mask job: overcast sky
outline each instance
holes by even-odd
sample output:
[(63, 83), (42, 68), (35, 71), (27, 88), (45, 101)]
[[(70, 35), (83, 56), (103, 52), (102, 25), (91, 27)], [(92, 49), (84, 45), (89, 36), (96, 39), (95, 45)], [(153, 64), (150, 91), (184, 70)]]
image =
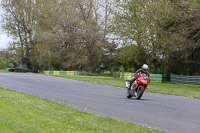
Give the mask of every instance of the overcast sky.
[[(1, 6), (0, 9), (0, 49), (5, 48), (7, 48), (10, 41), (11, 43), (12, 39), (7, 36), (6, 32), (2, 30), (1, 23), (2, 25), (2, 19), (1, 15), (3, 15), (3, 12)], [(0, 1), (1, 3), (1, 0)]]

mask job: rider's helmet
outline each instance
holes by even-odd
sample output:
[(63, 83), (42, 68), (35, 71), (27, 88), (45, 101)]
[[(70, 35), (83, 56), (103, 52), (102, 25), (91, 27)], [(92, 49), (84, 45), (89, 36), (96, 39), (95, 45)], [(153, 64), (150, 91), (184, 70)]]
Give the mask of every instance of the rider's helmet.
[(144, 64), (143, 63), (142, 70), (145, 72), (149, 71), (148, 70), (148, 65)]

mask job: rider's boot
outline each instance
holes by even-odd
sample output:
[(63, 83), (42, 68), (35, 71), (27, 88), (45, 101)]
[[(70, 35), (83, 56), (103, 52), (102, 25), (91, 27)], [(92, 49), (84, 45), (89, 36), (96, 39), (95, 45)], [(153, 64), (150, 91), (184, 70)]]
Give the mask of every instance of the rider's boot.
[(125, 82), (126, 89), (127, 88), (129, 88), (129, 86), (128, 82)]
[(130, 80), (130, 84), (128, 86), (128, 90), (131, 90), (132, 82)]

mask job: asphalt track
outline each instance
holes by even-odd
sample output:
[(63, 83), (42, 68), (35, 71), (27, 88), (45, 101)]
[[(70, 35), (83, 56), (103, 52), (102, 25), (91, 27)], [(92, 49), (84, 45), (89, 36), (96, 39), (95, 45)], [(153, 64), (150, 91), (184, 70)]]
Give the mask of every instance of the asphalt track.
[(200, 133), (200, 100), (175, 96), (162, 95), (160, 94), (144, 93), (144, 94), (141, 100), (129, 99), (126, 98), (126, 90), (122, 88), (114, 87), (92, 83), (78, 81), (59, 78), (54, 77), (42, 76), (34, 75), (22, 74), (0, 73), (0, 86), (4, 88), (27, 93), (41, 98), (48, 99), (54, 102), (63, 103), (67, 105), (78, 109), (84, 111), (101, 116), (108, 117), (121, 121), (124, 121), (147, 127), (164, 131), (171, 133)]

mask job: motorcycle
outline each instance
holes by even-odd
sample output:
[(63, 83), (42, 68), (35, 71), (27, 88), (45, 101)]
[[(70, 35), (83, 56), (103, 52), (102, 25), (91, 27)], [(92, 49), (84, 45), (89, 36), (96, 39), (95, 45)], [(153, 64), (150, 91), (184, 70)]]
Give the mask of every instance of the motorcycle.
[[(128, 99), (129, 97), (129, 99), (133, 97), (133, 96), (138, 100), (141, 98), (149, 83), (149, 78), (146, 74), (142, 73), (144, 74), (139, 74), (137, 75), (138, 77), (134, 82), (132, 86), (131, 83), (129, 85), (128, 82), (125, 82), (125, 84), (127, 89), (127, 93), (126, 95)], [(131, 86), (130, 89), (129, 88), (128, 90), (129, 86)]]

